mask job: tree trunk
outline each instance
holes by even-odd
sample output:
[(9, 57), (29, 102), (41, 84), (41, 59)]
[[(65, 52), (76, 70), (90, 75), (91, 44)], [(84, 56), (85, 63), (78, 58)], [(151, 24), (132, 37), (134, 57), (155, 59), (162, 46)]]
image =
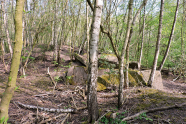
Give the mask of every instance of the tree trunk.
[(1, 59), (2, 61), (6, 72), (8, 72), (8, 68), (7, 70), (8, 64), (7, 65), (4, 59), (5, 50), (4, 47), (4, 41), (2, 41), (4, 40), (0, 41), (1, 49), (0, 47), (1, 51), (0, 54), (2, 55)]
[[(129, 41), (128, 41), (128, 44), (129, 44), (128, 46), (131, 47), (129, 46), (130, 45), (129, 43), (130, 43), (133, 35), (133, 27), (134, 27), (136, 20), (141, 11), (141, 10), (144, 6), (146, 6), (146, 4), (148, 0), (144, 0), (143, 3), (140, 6), (133, 19), (132, 24), (130, 31)], [(140, 29), (140, 21), (141, 21), (141, 18), (139, 18), (139, 29)], [(137, 47), (136, 47), (136, 58), (139, 58), (137, 57)], [(141, 32), (139, 31), (139, 37)], [(138, 44), (138, 43), (137, 43)], [(138, 46), (138, 45), (137, 45)], [(127, 53), (126, 53), (127, 54)], [(128, 56), (129, 56), (129, 55)]]
[(159, 26), (157, 38), (156, 47), (154, 59), (153, 65), (150, 76), (148, 81), (148, 85), (151, 86), (152, 86), (152, 83), (154, 79), (156, 68), (159, 54), (160, 46), (161, 35), (162, 27), (163, 13), (164, 4), (164, 0), (161, 0), (160, 16), (159, 19)]
[(144, 37), (145, 23), (145, 5), (144, 8), (144, 12), (143, 19), (143, 23), (142, 36), (141, 46), (139, 60), (139, 68), (141, 68), (141, 62), (143, 53), (143, 49)]
[(123, 103), (123, 93), (124, 77), (124, 68), (123, 70), (124, 66), (124, 58), (126, 49), (128, 42), (130, 32), (131, 24), (132, 16), (132, 12), (133, 0), (130, 0), (129, 3), (129, 8), (128, 17), (127, 28), (126, 32), (125, 39), (122, 50), (120, 62), (119, 60), (119, 73), (120, 81), (118, 93), (118, 108), (121, 108)]
[[(182, 22), (181, 35), (181, 50), (182, 62), (184, 62), (184, 54), (185, 56), (184, 49), (185, 49), (184, 44), (184, 39), (185, 41), (184, 37), (185, 36), (184, 33), (185, 35), (184, 27), (186, 26), (185, 21), (186, 23), (186, 5), (185, 7), (186, 1), (184, 0), (183, 1), (183, 17)], [(183, 63), (182, 63), (183, 65), (185, 64)]]
[[(3, 14), (4, 22), (4, 28), (6, 33), (7, 39), (8, 44), (11, 57), (12, 58), (13, 51), (12, 48), (10, 40), (10, 38), (9, 34), (7, 21), (6, 14), (4, 6), (5, 3), (3, 3), (3, 0), (1, 1)], [(4, 0), (4, 1), (5, 1), (6, 0)]]
[(88, 59), (87, 63), (89, 63), (89, 15), (88, 17), (89, 13), (89, 9), (87, 1), (86, 3), (86, 35), (87, 39), (86, 37), (87, 41), (87, 61)]
[[(78, 53), (79, 54), (81, 54), (84, 49), (84, 46), (86, 41), (87, 35), (86, 37), (87, 31), (87, 24), (85, 24), (85, 29), (84, 33), (82, 37), (83, 37), (82, 40)], [(87, 57), (87, 59), (88, 59), (88, 58)]]
[(177, 0), (177, 5), (175, 13), (175, 15), (173, 23), (171, 32), (168, 43), (166, 51), (163, 59), (158, 69), (158, 70), (162, 71), (161, 70), (168, 55), (171, 43), (174, 32), (175, 27), (177, 18), (178, 11), (179, 5), (179, 0)]
[(89, 122), (93, 122), (97, 120), (98, 118), (98, 111), (97, 94), (97, 84), (98, 66), (98, 45), (100, 29), (101, 20), (102, 8), (103, 4), (103, 0), (95, 0), (95, 2), (93, 14), (93, 20), (91, 28), (90, 46), (89, 47), (90, 51), (89, 54), (89, 63), (90, 61), (89, 67), (89, 71), (88, 88), (88, 96), (87, 100), (88, 108), (89, 118)]
[(54, 13), (55, 11), (54, 16), (54, 30), (53, 28), (54, 34), (54, 40), (53, 38), (54, 44), (54, 61), (57, 61), (58, 47), (57, 34), (57, 19), (56, 21), (57, 17), (56, 19), (57, 15), (57, 0), (55, 0), (54, 3)]
[(62, 19), (61, 32), (60, 42), (58, 48), (58, 53), (57, 62), (59, 66), (60, 64), (60, 52), (62, 47), (64, 43), (64, 29), (65, 25), (66, 13), (68, 0), (66, 0), (63, 6), (62, 13), (63, 11)]
[(144, 0), (143, 2), (136, 13), (133, 19), (132, 24), (130, 31), (130, 33), (127, 46), (126, 51), (126, 71), (125, 72), (124, 85), (125, 83), (124, 87), (127, 88), (129, 87), (128, 73), (129, 65), (129, 53), (130, 43), (132, 38), (133, 32), (133, 27), (135, 24), (135, 20), (136, 22), (137, 16), (138, 16), (140, 12), (144, 5), (145, 7), (148, 0)]
[(0, 107), (0, 118), (2, 119), (4, 116), (6, 120), (7, 118), (8, 120), (8, 114), (9, 104), (12, 97), (13, 96), (16, 84), (17, 75), (19, 67), (20, 61), (21, 52), (23, 43), (22, 38), (22, 16), (24, 4), (24, 0), (16, 0), (16, 4), (15, 19), (15, 42), (14, 51), (12, 59), (11, 67), (7, 85), (5, 91), (1, 100)]

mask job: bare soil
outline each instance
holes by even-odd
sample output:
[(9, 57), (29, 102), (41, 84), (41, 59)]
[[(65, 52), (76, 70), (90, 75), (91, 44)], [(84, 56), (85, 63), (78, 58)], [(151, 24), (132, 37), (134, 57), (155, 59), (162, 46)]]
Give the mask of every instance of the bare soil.
[[(37, 55), (40, 53), (37, 53), (35, 60), (29, 62), (26, 71), (26, 78), (24, 78), (20, 75), (18, 75), (17, 84), (18, 88), (15, 92), (10, 104), (9, 113), (9, 123), (14, 124), (37, 124), (41, 123), (54, 124), (61, 124), (62, 122), (68, 114), (66, 113), (54, 113), (24, 108), (18, 105), (17, 102), (20, 102), (27, 105), (31, 105), (49, 108), (63, 109), (72, 108), (80, 108), (86, 106), (86, 97), (84, 98), (80, 95), (79, 91), (75, 90), (78, 86), (80, 90), (81, 89), (86, 89), (85, 84), (81, 83), (77, 85), (67, 85), (64, 81), (59, 78), (55, 78), (59, 75), (68, 70), (68, 66), (76, 65), (80, 65), (80, 63), (70, 61), (69, 52), (69, 46), (64, 46), (61, 52), (62, 59), (60, 65), (57, 67), (50, 57), (45, 55)], [(121, 110), (118, 110), (117, 105), (117, 89), (113, 90), (108, 90), (102, 91), (97, 93), (98, 98), (99, 110), (100, 117), (109, 111), (116, 113), (116, 120), (111, 120), (110, 118), (106, 119), (105, 117), (100, 120), (100, 123), (121, 123), (121, 119), (129, 116), (144, 110), (178, 104), (186, 103), (186, 84), (184, 80), (179, 78), (173, 82), (171, 81), (177, 77), (176, 75), (163, 75), (163, 83), (164, 87), (163, 91), (160, 91), (146, 87), (132, 87), (124, 91), (125, 97), (125, 101)], [(186, 124), (186, 106), (182, 106), (181, 108), (174, 108), (166, 110), (145, 114), (133, 119), (122, 123), (135, 124)], [(68, 116), (64, 123), (73, 124), (85, 123), (88, 117), (88, 109), (82, 109), (77, 111), (77, 113), (70, 113), (70, 116)], [(2, 97), (8, 78), (9, 72), (5, 72), (4, 66), (1, 60), (0, 65), (0, 96)], [(54, 86), (50, 78), (47, 74), (48, 67), (52, 77), (57, 79), (57, 87), (54, 91)], [(36, 53), (33, 53), (33, 57), (36, 56)], [(10, 69), (10, 63), (7, 68)], [(4, 60), (8, 62), (8, 59)]]

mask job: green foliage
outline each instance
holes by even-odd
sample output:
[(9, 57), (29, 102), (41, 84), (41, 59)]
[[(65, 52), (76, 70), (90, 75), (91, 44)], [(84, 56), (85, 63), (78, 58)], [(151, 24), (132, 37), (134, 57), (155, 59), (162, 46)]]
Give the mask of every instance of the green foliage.
[(88, 118), (84, 117), (80, 120), (84, 121)]
[(24, 78), (25, 77), (29, 75), (21, 75), (20, 78)]
[(123, 120), (124, 116), (119, 116), (121, 117), (114, 119), (110, 118), (106, 118), (105, 116), (103, 117), (102, 117), (99, 123), (102, 122), (100, 123), (109, 124), (127, 124), (127, 122), (126, 121), (122, 121), (122, 118)]
[(31, 11), (27, 11), (27, 12), (24, 10), (22, 11), (26, 14), (27, 13), (31, 13)]
[(139, 120), (144, 119), (148, 121), (149, 119), (149, 121), (153, 121), (153, 119), (147, 117), (146, 113), (143, 113), (138, 117), (135, 119), (141, 119)]
[(116, 109), (113, 109), (113, 111), (118, 111), (118, 108), (114, 108)]
[(61, 65), (63, 67), (70, 68), (72, 66), (69, 65), (65, 66)]
[(86, 102), (82, 102), (82, 103), (86, 105)]
[(55, 76), (54, 79), (56, 82), (60, 81), (61, 80), (59, 76)]
[(66, 77), (69, 81), (72, 77), (73, 76), (66, 76)]
[(53, 61), (53, 64), (58, 65), (58, 62), (57, 61)]
[(66, 61), (62, 58), (61, 61), (64, 62)]
[(0, 124), (7, 124), (7, 122), (9, 118), (5, 119), (5, 117), (2, 117), (0, 120)]
[(128, 112), (129, 111), (125, 111), (121, 113), (122, 115)]
[[(21, 56), (23, 62), (29, 57), (26, 56)], [(28, 58), (32, 60), (32, 61), (36, 59), (34, 57), (30, 57)]]
[(16, 86), (14, 90), (16, 91), (20, 86)]
[(101, 118), (100, 122), (107, 124), (109, 123), (109, 118), (108, 120), (105, 116)]

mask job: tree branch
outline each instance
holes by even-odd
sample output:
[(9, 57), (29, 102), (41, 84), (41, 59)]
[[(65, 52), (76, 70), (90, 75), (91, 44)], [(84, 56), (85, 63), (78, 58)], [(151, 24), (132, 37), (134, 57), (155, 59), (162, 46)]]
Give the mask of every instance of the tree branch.
[(147, 110), (144, 110), (140, 112), (135, 114), (135, 115), (130, 116), (123, 119), (121, 120), (123, 121), (127, 121), (139, 116), (143, 113), (151, 113), (157, 111), (161, 111), (175, 108), (180, 108), (186, 105), (186, 103), (182, 103), (184, 104), (176, 104), (172, 106), (160, 107)]
[[(118, 59), (118, 61), (120, 61), (120, 57), (117, 50), (112, 38), (112, 37), (109, 31), (105, 31), (102, 25), (100, 25), (101, 31), (102, 33), (106, 34), (109, 38), (114, 51), (114, 52)], [(90, 0), (87, 0), (88, 3), (92, 11), (93, 11), (93, 6)]]

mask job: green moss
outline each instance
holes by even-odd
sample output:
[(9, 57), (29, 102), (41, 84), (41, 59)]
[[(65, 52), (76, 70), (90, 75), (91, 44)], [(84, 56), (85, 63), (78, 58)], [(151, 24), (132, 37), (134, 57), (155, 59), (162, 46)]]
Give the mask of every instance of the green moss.
[(106, 57), (116, 57), (116, 55), (114, 54), (101, 54), (101, 57), (99, 58)]
[(110, 118), (112, 113), (114, 112), (109, 111), (111, 112), (108, 112), (105, 116), (106, 118)]
[(101, 91), (106, 89), (106, 85), (105, 87), (102, 83), (97, 82), (97, 91)]
[(137, 105), (136, 110), (139, 111), (144, 110), (150, 107), (151, 103), (141, 103)]
[(37, 87), (43, 89), (47, 91), (49, 91), (49, 87), (53, 86), (52, 82), (51, 81), (47, 81), (42, 80), (38, 81), (35, 83), (36, 88)]
[(99, 109), (99, 117), (100, 117), (102, 113), (102, 109)]
[(118, 75), (112, 74), (108, 75), (110, 74), (104, 74), (106, 75), (102, 75), (101, 77), (98, 77), (98, 82), (101, 83), (106, 86), (112, 85), (116, 85), (119, 86), (119, 79)]
[(134, 78), (130, 73), (128, 73), (129, 83), (130, 88), (131, 87), (138, 86), (137, 82)]
[(153, 118), (157, 119), (163, 117), (160, 115), (153, 115)]
[[(118, 74), (114, 74), (110, 73), (112, 74), (103, 74), (102, 76), (98, 77), (98, 82), (104, 85), (106, 87), (115, 85), (113, 86), (119, 86), (120, 81), (119, 80), (119, 76)], [(139, 72), (135, 70), (130, 70), (128, 74), (129, 80), (129, 85), (130, 87), (134, 87), (141, 86), (146, 84), (142, 77), (142, 74), (139, 74)]]
[[(119, 80), (119, 75), (117, 74), (105, 74), (99, 77), (98, 78), (98, 82), (106, 86), (106, 87), (109, 86), (113, 85), (118, 86), (119, 86), (120, 81)], [(130, 71), (130, 73), (128, 73), (129, 81), (129, 86), (133, 87), (138, 86), (140, 86), (144, 84), (144, 83), (142, 84), (141, 82), (144, 82), (141, 76), (141, 79), (139, 75), (138, 77), (139, 74), (138, 73), (134, 71)]]
[(76, 85), (76, 84), (73, 79), (74, 77), (74, 75), (70, 76), (68, 76), (70, 77), (66, 79), (66, 83), (72, 85)]
[[(186, 99), (182, 98), (173, 97), (171, 94), (156, 90), (157, 89), (148, 88), (146, 89), (141, 90), (141, 92), (138, 98), (139, 102), (137, 105), (137, 107), (133, 110), (138, 112), (140, 111), (159, 106), (170, 106), (175, 104), (175, 102), (177, 102), (182, 103), (186, 101), (184, 100)], [(159, 113), (159, 115), (154, 115), (154, 118), (161, 118), (159, 117), (163, 115), (163, 113)]]
[(184, 119), (184, 122), (186, 122), (186, 116)]
[(83, 121), (85, 122), (81, 122), (81, 124), (89, 124), (89, 122), (87, 121)]
[[(145, 82), (145, 80), (143, 79), (143, 75), (140, 72), (136, 70), (129, 70), (128, 72), (129, 72), (130, 75), (131, 75), (131, 77), (133, 77), (133, 80), (132, 79), (130, 80), (130, 76), (129, 79), (130, 81), (131, 81), (131, 84), (134, 83), (133, 86), (134, 84), (138, 84), (138, 86), (141, 86), (141, 85), (147, 85), (147, 82)], [(134, 80), (135, 80), (135, 81)], [(135, 82), (135, 83), (134, 83)]]

